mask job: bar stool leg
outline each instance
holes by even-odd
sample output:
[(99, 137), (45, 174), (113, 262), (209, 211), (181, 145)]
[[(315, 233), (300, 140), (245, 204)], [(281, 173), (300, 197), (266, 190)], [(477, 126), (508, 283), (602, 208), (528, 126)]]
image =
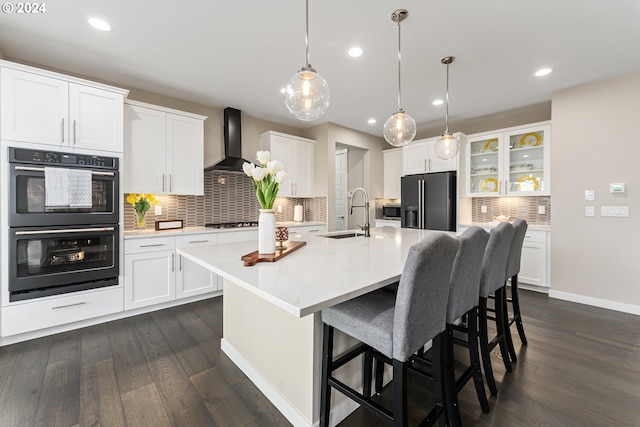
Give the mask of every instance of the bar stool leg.
[(496, 324), (498, 343), (505, 368), (508, 372), (512, 372), (511, 357), (508, 348), (507, 337), (506, 335), (508, 322), (505, 317), (505, 305), (504, 301), (506, 297), (505, 294), (505, 285), (495, 292)]
[(333, 350), (333, 344), (334, 328), (324, 323), (323, 332), (323, 341), (321, 390), (320, 409), (320, 416), (319, 427), (329, 427), (330, 405), (331, 389), (328, 380), (331, 370)]
[(484, 413), (489, 413), (490, 409), (486, 395), (481, 370), (481, 364), (479, 355), (478, 340), (478, 329), (477, 308), (475, 308), (471, 311), (471, 315), (467, 317), (468, 321), (467, 326), (469, 355), (471, 364), (475, 367), (475, 371), (473, 377), (475, 387), (479, 402)]
[(511, 279), (511, 296), (514, 315), (514, 318), (522, 345), (527, 345), (527, 342), (521, 316), (521, 312), (519, 303), (518, 288), (518, 276), (516, 273)]
[(445, 332), (442, 333), (443, 339), (441, 354), (442, 358), (442, 381), (444, 392), (443, 400), (445, 405), (445, 416), (448, 422), (449, 427), (461, 426), (462, 425), (458, 401), (453, 360), (454, 360), (453, 353), (453, 329), (452, 325), (448, 324)]
[(407, 364), (394, 359), (393, 362), (393, 381), (392, 385), (393, 389), (393, 423), (394, 427), (408, 427), (408, 418), (407, 414), (408, 410), (407, 399)]
[(513, 342), (510, 326), (507, 296), (506, 282), (503, 288), (501, 302), (502, 302), (503, 312), (504, 338), (510, 359), (511, 362), (517, 362), (517, 356)]
[(478, 324), (480, 348), (482, 359), (484, 372), (491, 395), (496, 396), (498, 392), (491, 364), (490, 355), (490, 351), (488, 339), (487, 299), (480, 296), (478, 310)]

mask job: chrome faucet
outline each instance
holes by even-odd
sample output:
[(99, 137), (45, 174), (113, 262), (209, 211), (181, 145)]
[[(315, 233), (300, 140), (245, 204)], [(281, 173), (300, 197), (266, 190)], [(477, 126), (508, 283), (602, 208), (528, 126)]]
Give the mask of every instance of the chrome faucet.
[[(352, 216), (354, 207), (361, 208), (365, 208), (365, 225), (358, 225), (364, 232), (365, 237), (370, 237), (370, 225), (369, 198), (368, 194), (364, 188), (360, 187), (354, 189), (351, 193), (350, 204), (350, 213)], [(364, 195), (365, 201), (364, 205), (354, 205), (353, 200), (355, 195), (357, 191), (362, 191)]]

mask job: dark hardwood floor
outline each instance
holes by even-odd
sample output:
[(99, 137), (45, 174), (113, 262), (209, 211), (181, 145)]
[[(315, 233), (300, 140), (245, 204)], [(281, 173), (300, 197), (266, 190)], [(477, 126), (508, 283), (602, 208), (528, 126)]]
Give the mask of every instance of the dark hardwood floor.
[[(0, 426), (256, 426), (290, 426), (282, 416), (220, 350), (220, 337), (222, 333), (222, 298), (216, 298), (0, 348)], [(506, 374), (497, 353), (494, 365), (499, 388), (499, 396), (490, 398), (491, 411), (488, 415), (481, 412), (471, 383), (459, 394), (464, 426), (640, 426), (640, 317), (551, 299), (542, 294), (520, 291), (529, 346), (521, 347), (513, 327), (514, 337), (519, 358), (512, 373)], [(411, 409), (414, 426), (424, 413), (422, 407), (430, 402), (430, 394), (418, 384), (410, 382)], [(341, 423), (340, 427), (389, 426), (361, 408)], [(380, 398), (388, 399), (388, 389)]]

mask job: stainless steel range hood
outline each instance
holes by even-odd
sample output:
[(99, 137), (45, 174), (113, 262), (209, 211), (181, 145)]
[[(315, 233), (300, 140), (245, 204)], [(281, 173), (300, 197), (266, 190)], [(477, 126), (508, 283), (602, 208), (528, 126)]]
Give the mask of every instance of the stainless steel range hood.
[(241, 111), (233, 108), (228, 107), (224, 109), (224, 120), (223, 124), (224, 138), (224, 150), (225, 158), (219, 162), (205, 168), (205, 171), (210, 171), (243, 172), (242, 167), (243, 163), (248, 161), (242, 158), (241, 113)]

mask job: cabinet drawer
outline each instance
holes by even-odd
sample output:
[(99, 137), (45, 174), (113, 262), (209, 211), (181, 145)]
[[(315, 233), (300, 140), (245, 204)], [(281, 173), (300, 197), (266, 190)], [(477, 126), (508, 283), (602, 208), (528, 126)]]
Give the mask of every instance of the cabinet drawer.
[(1, 336), (8, 336), (65, 324), (123, 311), (123, 287), (86, 291), (49, 299), (2, 307), (1, 325)]
[(183, 236), (179, 236), (175, 238), (175, 243), (177, 248), (192, 246), (197, 246), (217, 244), (218, 242), (218, 238), (217, 234), (213, 233), (209, 233), (205, 234), (191, 235)]
[(547, 241), (547, 232), (543, 231), (532, 230), (528, 230), (525, 236), (525, 238), (524, 242), (527, 243), (527, 242), (546, 243)]
[(127, 254), (148, 252), (164, 250), (171, 250), (175, 249), (175, 244), (176, 240), (175, 237), (156, 237), (152, 238), (132, 239), (126, 239), (124, 243), (125, 243), (124, 253)]

